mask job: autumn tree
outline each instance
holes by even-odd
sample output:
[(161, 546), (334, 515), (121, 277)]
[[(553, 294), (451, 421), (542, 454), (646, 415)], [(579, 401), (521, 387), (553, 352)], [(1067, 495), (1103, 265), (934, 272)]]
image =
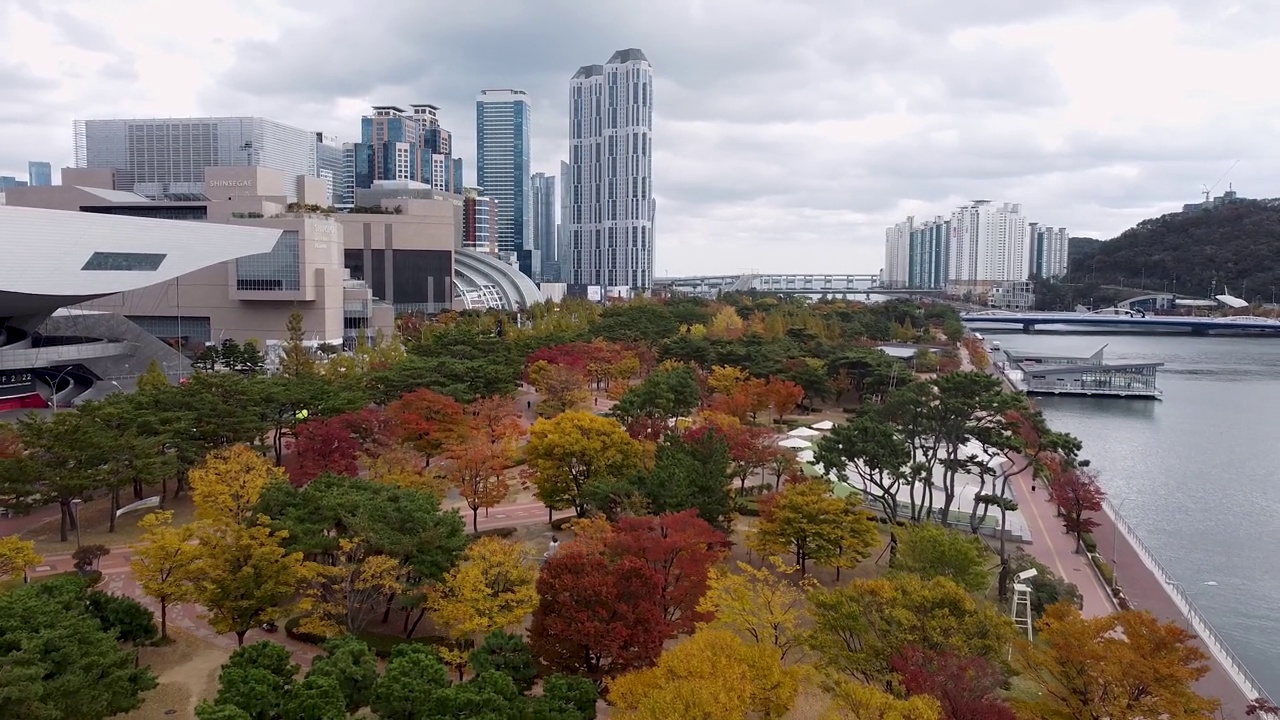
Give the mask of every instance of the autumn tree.
[(537, 580), (538, 603), (529, 632), (532, 649), (543, 664), (555, 671), (584, 675), (600, 683), (605, 678), (654, 663), (668, 634), (663, 614), (661, 578), (641, 560), (625, 557), (615, 562), (602, 555), (565, 548), (547, 560)]
[(394, 596), (403, 589), (401, 578), (405, 572), (404, 566), (396, 559), (387, 555), (368, 552), (359, 539), (341, 538), (332, 564), (312, 564), (308, 566), (307, 614), (299, 626), (303, 631), (325, 637), (331, 637), (343, 634), (358, 635), (379, 611), (378, 602)]
[(782, 422), (785, 416), (794, 411), (804, 397), (805, 393), (802, 387), (793, 382), (777, 378), (771, 378), (763, 388), (763, 397), (766, 398), (777, 422)]
[(589, 394), (585, 386), (586, 381), (582, 373), (569, 366), (548, 364), (544, 360), (531, 365), (527, 373), (529, 382), (535, 389), (539, 396), (537, 412), (541, 417), (548, 418), (579, 407), (587, 401)]
[(139, 391), (144, 391), (159, 389), (169, 386), (169, 380), (157, 359), (153, 358), (142, 375), (138, 377), (137, 386)]
[(482, 537), (466, 549), (460, 563), (446, 574), (444, 580), (432, 593), (428, 602), (429, 611), (438, 627), (444, 628), (459, 647), (445, 652), (444, 657), (450, 664), (460, 668), (466, 665), (469, 648), (480, 635), (522, 624), (525, 618), (538, 604), (538, 595), (534, 584), (537, 573), (536, 565), (526, 550), (519, 543), (495, 537)]
[(757, 549), (766, 555), (786, 551), (793, 554), (803, 576), (810, 561), (825, 565), (851, 567), (867, 557), (880, 540), (874, 524), (859, 506), (854, 495), (839, 499), (832, 494), (830, 484), (819, 480), (812, 480), (765, 496), (760, 503), (760, 518), (753, 540)]
[(984, 592), (990, 585), (992, 580), (988, 567), (990, 563), (987, 548), (979, 536), (945, 528), (933, 522), (900, 528), (896, 531), (898, 543), (891, 565), (894, 572), (914, 574), (925, 579), (945, 577), (974, 593)]
[(731, 463), (730, 472), (740, 482), (740, 488), (745, 489), (746, 480), (769, 465), (780, 450), (774, 444), (773, 435), (767, 428), (740, 425), (726, 429), (726, 436)]
[(807, 593), (817, 586), (811, 579), (804, 579), (798, 586), (786, 578), (797, 568), (786, 566), (778, 557), (770, 557), (765, 567), (757, 568), (739, 561), (735, 572), (715, 566), (709, 571), (707, 592), (699, 602), (698, 612), (714, 617), (714, 624), (734, 631), (758, 644), (768, 645), (776, 649), (783, 660), (800, 645), (801, 630), (808, 622)]
[(425, 459), (413, 448), (406, 446), (399, 446), (378, 454), (372, 457), (366, 456), (362, 458), (365, 477), (371, 482), (383, 485), (418, 490), (432, 495), (439, 499), (444, 499), (448, 486), (448, 481), (441, 472), (427, 465)]
[(1140, 720), (1152, 718), (1189, 718), (1212, 717), (1220, 703), (1197, 695), (1192, 686), (1209, 672), (1208, 658), (1196, 643), (1196, 636), (1173, 622), (1163, 623), (1146, 611), (1127, 610), (1101, 617), (1085, 618), (1072, 606), (1061, 604), (1051, 606), (1036, 624), (1038, 632), (1035, 644), (1020, 639), (1015, 645), (1014, 659), (1021, 672), (1045, 690), (1033, 700), (1015, 700), (1016, 709), (1030, 717), (1049, 717), (1073, 720)]
[(728, 365), (714, 365), (707, 375), (706, 383), (709, 389), (714, 393), (726, 396), (733, 395), (739, 386), (747, 382), (750, 378), (749, 372), (739, 367)]
[(820, 720), (944, 720), (941, 708), (937, 701), (929, 696), (919, 695), (902, 699), (876, 687), (836, 676), (828, 681), (826, 689), (833, 699)]
[(626, 478), (639, 466), (640, 447), (615, 420), (580, 411), (569, 411), (550, 419), (540, 419), (532, 426), (526, 450), (527, 464), (536, 488), (536, 497), (550, 508), (557, 509), (573, 508), (580, 518), (586, 514), (585, 491), (593, 484)]
[(26, 582), (28, 569), (40, 564), (44, 559), (34, 550), (34, 542), (21, 540), (17, 535), (0, 537), (0, 580), (8, 578), (21, 576)]
[(1007, 651), (1014, 632), (1010, 620), (993, 606), (979, 601), (962, 587), (944, 577), (925, 580), (911, 575), (888, 579), (856, 579), (843, 586), (810, 594), (814, 624), (806, 639), (807, 645), (822, 655), (825, 663), (834, 669), (868, 682), (880, 682), (891, 676), (891, 660), (904, 647), (913, 646), (929, 652), (950, 652), (978, 657), (997, 663)]
[(398, 426), (400, 439), (404, 442), (412, 445), (429, 462), (449, 444), (455, 441), (465, 427), (464, 407), (451, 397), (424, 388), (407, 393), (387, 406), (386, 414)]
[(699, 602), (707, 590), (708, 571), (726, 554), (727, 538), (699, 517), (695, 509), (653, 517), (622, 517), (605, 543), (608, 551), (619, 556), (641, 559), (663, 580), (661, 597), (665, 618), (673, 635), (692, 631), (694, 624), (708, 617), (697, 611)]
[(481, 437), (476, 437), (467, 441), (451, 446), (445, 450), (440, 467), (448, 481), (459, 493), (472, 513), (473, 531), (478, 530), (478, 513), (481, 508), (492, 508), (506, 499), (510, 492), (510, 484), (505, 473), (510, 457), (510, 448), (508, 443), (495, 444)]
[(243, 645), (245, 633), (256, 626), (279, 619), (287, 613), (285, 605), (301, 589), (310, 572), (300, 553), (288, 553), (280, 546), (288, 533), (274, 532), (264, 525), (247, 526), (209, 523), (197, 530), (198, 557), (191, 569), (190, 579), (192, 598), (206, 609), (205, 618), (217, 633), (235, 632), (238, 645)]
[(197, 519), (223, 523), (239, 523), (248, 518), (261, 496), (264, 487), (273, 482), (285, 480), (284, 472), (270, 463), (265, 457), (241, 443), (211, 452), (201, 464), (191, 469), (188, 475), (190, 488)]
[(192, 525), (176, 526), (172, 525), (173, 514), (170, 510), (149, 513), (139, 521), (138, 527), (145, 531), (139, 542), (133, 546), (133, 555), (130, 565), (134, 578), (145, 593), (157, 601), (159, 608), (161, 638), (167, 638), (167, 610), (171, 605), (189, 600), (192, 596), (191, 572), (200, 553), (200, 548), (190, 543), (194, 536)]
[(1105, 493), (1097, 482), (1096, 475), (1088, 469), (1076, 467), (1063, 470), (1053, 480), (1049, 488), (1051, 498), (1063, 515), (1063, 524), (1065, 529), (1076, 536), (1078, 552), (1083, 548), (1083, 534), (1090, 533), (1098, 527), (1098, 521), (1090, 515), (1102, 511)]
[(707, 326), (707, 337), (714, 339), (730, 340), (742, 337), (745, 331), (745, 323), (735, 309), (731, 306), (725, 305), (715, 312)]
[(938, 701), (942, 708), (942, 720), (1017, 720), (1014, 710), (1000, 698), (1006, 679), (1005, 673), (996, 665), (985, 659), (948, 652), (930, 652), (907, 646), (891, 662), (891, 668), (897, 675), (904, 690), (912, 695), (927, 695)]
[(358, 459), (362, 450), (360, 443), (353, 434), (345, 416), (310, 419), (298, 425), (293, 431), (296, 463), (290, 471), (292, 481), (299, 486), (305, 485), (320, 475), (326, 473), (349, 476), (356, 476), (359, 471)]
[(302, 313), (295, 309), (288, 317), (286, 327), (287, 338), (283, 346), (283, 356), (280, 363), (280, 371), (283, 376), (292, 378), (316, 372), (316, 360), (312, 350), (305, 345), (304, 319)]
[(772, 720), (780, 719), (791, 709), (799, 690), (799, 668), (783, 666), (778, 650), (768, 645), (749, 644), (728, 630), (708, 628), (700, 630), (687, 640), (662, 655), (655, 667), (631, 671), (609, 682), (609, 700), (620, 720), (664, 720), (695, 717), (707, 720), (738, 720), (749, 716)]

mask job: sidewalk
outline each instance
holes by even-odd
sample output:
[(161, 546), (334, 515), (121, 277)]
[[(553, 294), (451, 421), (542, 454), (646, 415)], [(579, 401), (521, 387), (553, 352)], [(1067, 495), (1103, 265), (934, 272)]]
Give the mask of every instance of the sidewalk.
[(1106, 616), (1116, 610), (1115, 602), (1096, 574), (1086, 554), (1076, 552), (1076, 539), (1064, 531), (1061, 519), (1055, 516), (1055, 508), (1044, 486), (1038, 486), (1035, 493), (1030, 492), (1032, 469), (1028, 468), (1011, 478), (1011, 486), (1020, 510), (1033, 538), (1032, 542), (1025, 548), (1030, 555), (1067, 581), (1077, 585), (1083, 599), (1082, 614), (1086, 617)]
[[(1162, 621), (1175, 623), (1194, 633), (1194, 629), (1157, 576), (1147, 565), (1123, 532), (1117, 530), (1115, 522), (1108, 512), (1092, 515), (1099, 524), (1094, 533), (1098, 553), (1114, 567), (1118, 583), (1134, 608), (1150, 612)], [(1203, 642), (1197, 643), (1209, 658), (1210, 672), (1194, 686), (1201, 695), (1222, 700), (1222, 717), (1226, 720), (1250, 720), (1244, 713), (1245, 706), (1250, 700)]]

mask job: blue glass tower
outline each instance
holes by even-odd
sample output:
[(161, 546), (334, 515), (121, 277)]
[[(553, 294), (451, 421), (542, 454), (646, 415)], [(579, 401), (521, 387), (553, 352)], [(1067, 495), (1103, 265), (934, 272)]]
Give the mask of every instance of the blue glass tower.
[(477, 133), (477, 182), (485, 196), (492, 198), (498, 203), (498, 248), (500, 253), (514, 253), (519, 260), (521, 271), (536, 282), (541, 280), (540, 258), (532, 240), (530, 204), (531, 198), (530, 179), (531, 175), (530, 140), (531, 111), (527, 92), (515, 89), (483, 90), (477, 97), (476, 111)]

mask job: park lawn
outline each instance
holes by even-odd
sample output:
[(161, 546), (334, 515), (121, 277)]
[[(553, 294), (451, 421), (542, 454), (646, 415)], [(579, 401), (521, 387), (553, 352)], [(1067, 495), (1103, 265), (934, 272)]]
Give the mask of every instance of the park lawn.
[[(112, 548), (126, 547), (136, 543), (144, 533), (137, 524), (150, 510), (134, 511), (118, 519), (115, 533), (108, 532), (111, 503), (109, 497), (104, 496), (83, 504), (79, 511), (82, 527), (80, 536), (82, 545), (100, 544)], [(35, 541), (35, 550), (43, 556), (67, 555), (74, 551), (76, 546), (76, 535), (74, 530), (69, 530), (67, 543), (59, 540), (59, 517), (56, 515), (44, 522), (21, 533), (20, 537), (25, 540)], [(166, 498), (165, 509), (174, 511), (174, 523), (179, 525), (191, 522), (195, 514), (189, 495), (185, 494), (177, 498)], [(131, 495), (121, 500), (131, 502)]]

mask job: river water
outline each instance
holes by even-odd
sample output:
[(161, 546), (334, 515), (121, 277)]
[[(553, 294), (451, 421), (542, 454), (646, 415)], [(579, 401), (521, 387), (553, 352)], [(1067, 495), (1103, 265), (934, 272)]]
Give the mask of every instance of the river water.
[(1163, 400), (1069, 397), (1036, 398), (1051, 428), (1072, 433), (1083, 442), (1082, 458), (1090, 459), (1108, 496), (1257, 679), (1274, 698), (1280, 692), (1280, 560), (1280, 437), (1276, 421), (1280, 408), (1280, 338), (1193, 337), (1188, 335), (1065, 334), (1048, 331), (1028, 334), (983, 330), (979, 332), (1005, 349), (1087, 357), (1106, 343), (1106, 361), (1164, 362), (1156, 381), (1164, 393)]

